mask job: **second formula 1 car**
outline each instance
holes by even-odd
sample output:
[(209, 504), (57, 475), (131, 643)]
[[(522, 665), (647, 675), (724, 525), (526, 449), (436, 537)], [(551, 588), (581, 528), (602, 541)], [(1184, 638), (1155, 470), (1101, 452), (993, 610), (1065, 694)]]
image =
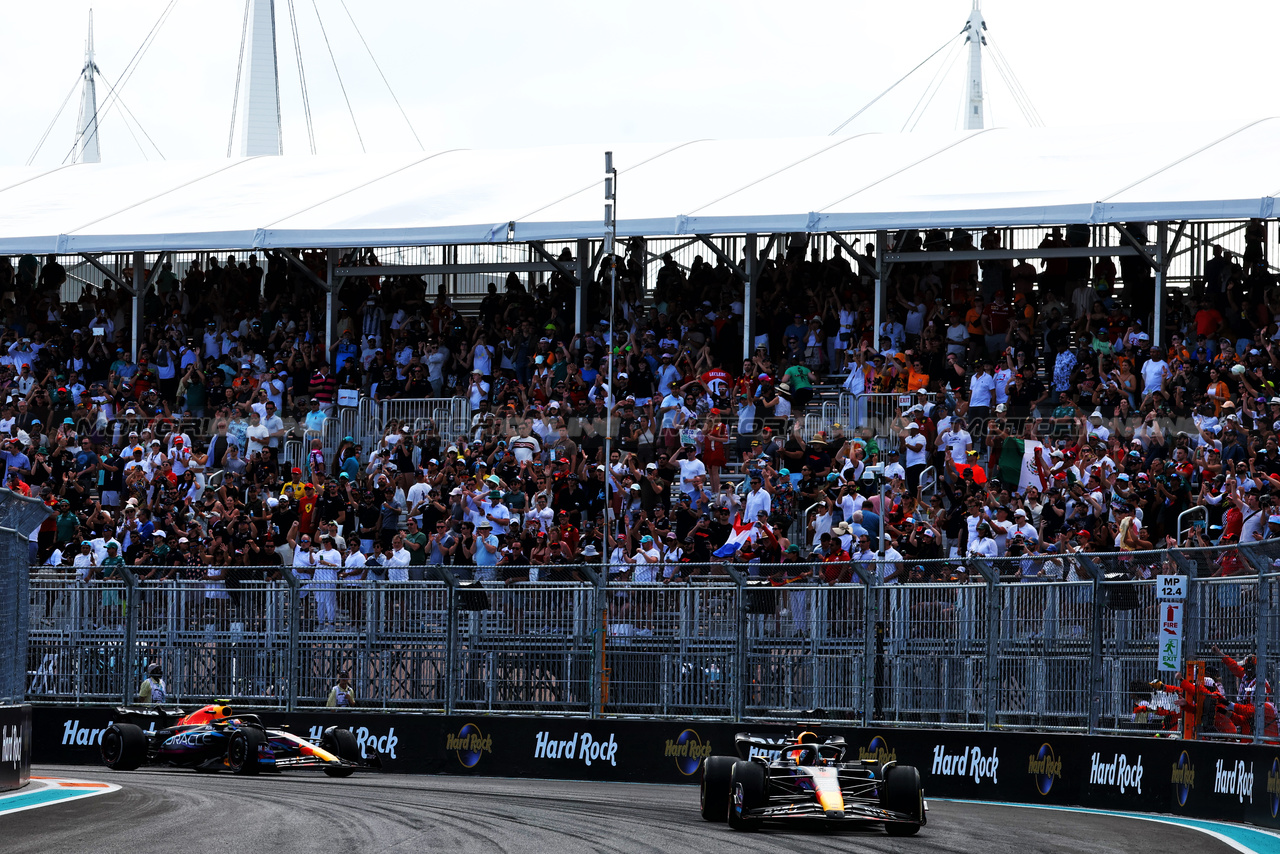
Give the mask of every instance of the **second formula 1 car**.
[(755, 830), (764, 822), (803, 820), (832, 823), (882, 823), (889, 836), (914, 835), (928, 821), (920, 776), (915, 767), (867, 760), (848, 759), (845, 739), (835, 736), (821, 740), (813, 732), (802, 732), (799, 736), (782, 740), (743, 733), (734, 738), (738, 756), (710, 756), (704, 761), (701, 789), (701, 815), (708, 821), (725, 821), (736, 830)]
[(378, 757), (366, 763), (355, 736), (347, 728), (331, 727), (325, 729), (318, 745), (282, 729), (266, 728), (255, 714), (236, 714), (230, 706), (213, 703), (186, 715), (179, 709), (138, 709), (123, 707), (118, 710), (126, 722), (111, 724), (101, 736), (101, 755), (106, 766), (118, 771), (134, 770), (144, 765), (170, 765), (206, 771), (228, 770), (245, 776), (291, 769), (321, 769), (331, 777), (346, 777), (358, 770), (380, 767)]

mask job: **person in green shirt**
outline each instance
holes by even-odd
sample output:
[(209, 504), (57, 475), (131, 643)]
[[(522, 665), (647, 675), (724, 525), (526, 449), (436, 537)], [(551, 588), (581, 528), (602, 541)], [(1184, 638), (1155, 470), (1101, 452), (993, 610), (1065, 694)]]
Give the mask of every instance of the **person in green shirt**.
[(423, 580), (425, 576), (423, 568), (428, 562), (428, 536), (420, 530), (417, 517), (409, 517), (407, 524), (407, 529), (404, 539), (404, 548), (410, 553), (409, 568), (409, 580)]
[(56, 521), (56, 533), (57, 543), (62, 544), (72, 542), (75, 536), (81, 520), (76, 514), (71, 511), (70, 504), (66, 499), (61, 499), (58, 504), (59, 514)]
[(791, 399), (793, 407), (793, 413), (802, 410), (811, 398), (813, 381), (815, 376), (811, 370), (805, 365), (797, 363), (788, 368), (784, 373), (784, 381), (791, 386)]
[[(120, 545), (113, 540), (106, 543), (107, 557), (101, 561), (97, 579), (106, 582), (115, 582), (123, 579), (124, 560), (120, 555)], [(113, 623), (118, 621), (119, 617), (120, 599), (118, 591), (114, 586), (103, 591), (102, 602), (105, 620)]]

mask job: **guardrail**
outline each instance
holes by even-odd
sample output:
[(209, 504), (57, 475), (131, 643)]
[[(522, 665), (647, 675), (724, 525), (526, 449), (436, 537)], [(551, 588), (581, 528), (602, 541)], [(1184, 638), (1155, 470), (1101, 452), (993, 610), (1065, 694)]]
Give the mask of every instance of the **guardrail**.
[[(297, 579), (286, 570), (235, 570), (229, 583), (196, 581), (78, 583), (43, 568), (31, 577), (27, 699), (33, 702), (117, 702), (131, 700), (149, 663), (161, 662), (170, 698), (182, 703), (220, 698), (285, 709), (322, 705), (339, 671), (348, 670), (362, 705), (392, 709), (693, 717), (741, 720), (792, 716), (810, 709), (832, 719), (890, 725), (1113, 731), (1134, 729), (1134, 701), (1152, 679), (1175, 680), (1159, 670), (1160, 624), (1154, 580), (1110, 580), (1110, 571), (1124, 566), (1190, 574), (1184, 621), (1185, 659), (1208, 658), (1214, 644), (1237, 659), (1258, 655), (1259, 684), (1280, 685), (1280, 574), (1272, 568), (1269, 544), (1232, 550), (1068, 555), (1022, 560), (916, 562), (910, 571), (947, 581), (883, 583), (897, 566), (865, 559), (851, 566), (861, 583), (822, 584), (827, 564), (719, 564), (678, 567), (695, 574), (659, 584), (569, 582), (459, 583), (444, 569), (445, 581), (336, 583)], [(1197, 571), (1227, 557), (1249, 574), (1201, 578)], [(1220, 667), (1229, 692), (1237, 690), (1232, 677)]]

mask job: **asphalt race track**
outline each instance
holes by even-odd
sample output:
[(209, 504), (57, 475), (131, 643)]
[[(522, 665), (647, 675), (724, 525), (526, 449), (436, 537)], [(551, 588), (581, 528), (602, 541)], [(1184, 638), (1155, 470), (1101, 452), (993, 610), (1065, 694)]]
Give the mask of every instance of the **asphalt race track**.
[(1110, 816), (931, 801), (928, 825), (916, 837), (888, 838), (881, 829), (831, 832), (776, 828), (746, 835), (699, 818), (696, 787), (637, 784), (370, 774), (337, 781), (311, 772), (253, 778), (158, 769), (116, 774), (104, 768), (39, 766), (33, 774), (108, 781), (124, 788), (103, 796), (6, 815), (0, 822), (5, 854), (100, 854), (104, 852), (163, 854), (186, 851), (251, 850), (282, 854), (329, 852), (615, 852), (661, 854), (732, 851), (776, 851), (803, 844), (805, 851), (893, 851), (998, 854), (1174, 851), (1193, 845), (1199, 854), (1225, 854), (1233, 849), (1218, 840), (1175, 826)]

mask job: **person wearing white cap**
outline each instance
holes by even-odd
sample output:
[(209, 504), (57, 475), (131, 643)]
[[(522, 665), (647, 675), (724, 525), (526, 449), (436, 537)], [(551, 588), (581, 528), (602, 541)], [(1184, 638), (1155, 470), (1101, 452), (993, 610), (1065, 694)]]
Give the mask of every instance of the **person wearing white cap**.
[(920, 476), (927, 467), (928, 455), (928, 440), (920, 431), (920, 426), (917, 421), (912, 421), (907, 424), (904, 434), (901, 439), (905, 453), (905, 461), (906, 479), (909, 495), (915, 495), (919, 485)]
[(1013, 514), (1013, 527), (1008, 534), (1010, 538), (1021, 535), (1027, 542), (1034, 542), (1039, 540), (1038, 530), (1029, 523), (1027, 511), (1022, 508), (1017, 508)]

